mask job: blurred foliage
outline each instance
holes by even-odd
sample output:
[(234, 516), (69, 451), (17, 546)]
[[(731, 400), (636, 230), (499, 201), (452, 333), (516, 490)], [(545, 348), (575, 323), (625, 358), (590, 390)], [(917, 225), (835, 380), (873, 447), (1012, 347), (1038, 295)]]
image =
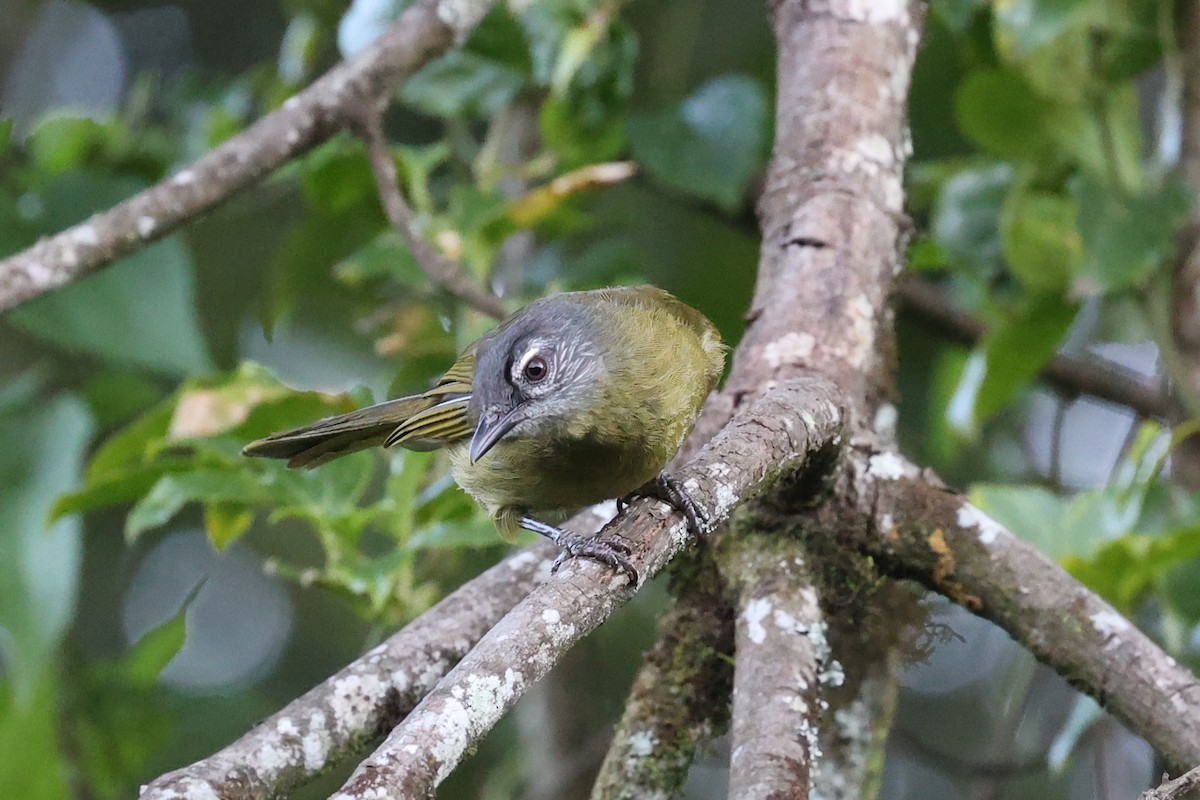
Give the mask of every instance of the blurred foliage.
[[(249, 439), (375, 400), (422, 389), (491, 323), (430, 287), (402, 240), (385, 223), (361, 143), (340, 135), (198, 222), (85, 281), (25, 306), (0, 321), (0, 754), (0, 798), (127, 797), (141, 781), (220, 746), (503, 553), (491, 525), (450, 481), (438, 454), (360, 453), (307, 473), (239, 455)], [(900, 433), (906, 451), (970, 490), (973, 499), (1137, 620), (1179, 659), (1196, 666), (1200, 644), (1200, 507), (1170, 479), (1170, 460), (1181, 433), (1121, 420), (1131, 431), (1116, 458), (1072, 480), (1063, 464), (1101, 461), (1095, 445), (1116, 423), (1096, 417), (1073, 434), (1074, 407), (1046, 416), (1031, 381), (1054, 352), (1141, 341), (1167, 330), (1157, 294), (1192, 197), (1174, 178), (1175, 3), (1159, 0), (933, 0), (911, 92), (910, 268), (989, 324), (988, 336), (967, 354), (906, 323), (900, 327)], [(771, 143), (773, 47), (765, 15), (732, 0), (632, 3), (619, 0), (538, 0), (498, 4), (463, 47), (434, 60), (398, 90), (386, 123), (393, 156), (421, 231), (448, 256), (516, 300), (552, 291), (650, 279), (702, 309), (736, 343), (752, 288), (759, 240), (751, 209)], [(278, 105), (334, 62), (363, 48), (409, 4), (404, 0), (287, 0), (259, 4), (190, 0), (165, 11), (138, 0), (51, 3), (0, 0), (0, 85), (19, 86), (0, 98), (0, 255), (12, 253), (170, 174)], [(262, 672), (196, 690), (158, 680), (184, 639), (178, 587), (159, 587), (152, 633), (132, 626), (134, 585), (153, 585), (148, 555), (196, 525), (223, 559), (249, 557), (271, 581), (287, 580), (297, 621), (285, 653), (264, 653)], [(593, 649), (599, 704), (610, 719), (619, 713), (623, 682), (647, 640), (651, 593)], [(488, 743), (447, 790), (471, 796), (510, 796), (522, 782), (520, 750)], [(1085, 706), (1059, 724), (1053, 769), (1077, 768), (1100, 715)], [(120, 63), (79, 65), (69, 55), (101, 34), (116, 41)], [(1004, 796), (1065, 796), (1061, 776), (1043, 774)], [(101, 108), (76, 103), (81, 90), (120, 100)], [(897, 796), (938, 796), (921, 781)], [(46, 99), (44, 107), (6, 105), (15, 96)], [(51, 51), (25, 46), (48, 35)]]

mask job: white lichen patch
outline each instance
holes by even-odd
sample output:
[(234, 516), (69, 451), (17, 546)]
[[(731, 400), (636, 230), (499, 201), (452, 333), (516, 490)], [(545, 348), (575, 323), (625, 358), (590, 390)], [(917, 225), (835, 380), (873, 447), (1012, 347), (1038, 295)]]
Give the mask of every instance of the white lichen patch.
[(99, 238), (96, 230), (92, 225), (84, 224), (75, 229), (74, 234), (74, 239), (79, 245), (86, 246), (96, 246), (99, 242)]
[(548, 624), (555, 624), (559, 623), (561, 616), (557, 610), (552, 608), (548, 608), (543, 610), (541, 615), (543, 620)]
[(884, 403), (876, 411), (873, 422), (873, 427), (876, 433), (881, 437), (887, 440), (893, 439), (895, 435), (898, 418), (898, 412), (896, 406), (889, 403)]
[(772, 604), (767, 598), (755, 598), (748, 602), (743, 612), (742, 617), (747, 626), (747, 636), (754, 644), (761, 644), (765, 641), (767, 634), (766, 629), (762, 623), (772, 612)]
[(843, 685), (846, 677), (844, 669), (840, 662), (836, 659), (830, 658), (823, 669), (818, 674), (818, 681), (823, 685), (827, 685), (833, 687), (839, 687)]
[(898, 480), (902, 478), (908, 478), (915, 477), (918, 471), (914, 466), (893, 452), (886, 451), (870, 456), (868, 463), (868, 474), (882, 480)]
[(176, 174), (172, 179), (175, 184), (181, 186), (192, 185), (196, 180), (193, 170), (185, 169)]
[(1105, 649), (1117, 644), (1119, 635), (1131, 629), (1132, 625), (1120, 614), (1110, 609), (1105, 609), (1091, 615), (1090, 619), (1094, 628), (1106, 641)]
[(812, 335), (802, 332), (788, 332), (778, 339), (764, 346), (762, 353), (767, 365), (773, 370), (785, 365), (803, 366), (811, 356), (815, 347), (816, 341)]
[[(907, 0), (842, 0), (840, 15), (853, 20), (871, 24), (877, 24), (891, 22), (908, 23), (908, 9)], [(835, 6), (834, 13), (839, 13)]]
[(628, 741), (630, 755), (640, 758), (644, 758), (652, 753), (657, 742), (652, 732), (644, 730), (631, 734)]
[(361, 721), (374, 706), (377, 699), (383, 696), (387, 688), (376, 675), (350, 675), (334, 681), (329, 707), (341, 726), (354, 725)]
[(989, 517), (975, 506), (969, 503), (965, 503), (959, 509), (956, 515), (956, 522), (962, 529), (978, 529), (977, 539), (982, 544), (986, 546), (993, 544), (1000, 535), (1005, 532), (1004, 527)]
[(136, 220), (136, 225), (139, 235), (143, 238), (148, 238), (153, 234), (157, 227), (157, 222), (153, 217), (147, 216), (141, 216)]
[(305, 768), (313, 773), (325, 767), (332, 743), (327, 735), (320, 731), (311, 731), (302, 738), (302, 746)]
[(845, 345), (839, 348), (839, 355), (843, 356), (851, 367), (858, 369), (863, 368), (874, 349), (875, 331), (874, 319), (875, 308), (865, 294), (859, 294), (850, 300), (846, 306), (845, 317), (849, 324)]

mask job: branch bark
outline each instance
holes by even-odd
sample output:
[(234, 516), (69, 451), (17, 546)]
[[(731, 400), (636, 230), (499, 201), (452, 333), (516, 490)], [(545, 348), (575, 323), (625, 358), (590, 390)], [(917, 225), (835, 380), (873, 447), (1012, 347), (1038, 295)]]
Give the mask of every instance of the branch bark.
[[(359, 767), (337, 795), (338, 800), (393, 800), (428, 797), (471, 748), (517, 700), (530, 683), (544, 675), (572, 645), (605, 620), (637, 590), (625, 578), (594, 562), (576, 559), (507, 614)], [(801, 472), (838, 436), (843, 414), (831, 400), (833, 389), (827, 382), (809, 379), (789, 381), (776, 386), (728, 425), (678, 474), (693, 496), (709, 510), (714, 524), (720, 524), (746, 495)], [(642, 498), (612, 524), (607, 535), (628, 541), (634, 550), (631, 558), (640, 575), (651, 577), (691, 541), (680, 513), (660, 514), (665, 505)]]
[(369, 159), (381, 204), (391, 224), (405, 240), (416, 261), (431, 282), (445, 290), (468, 306), (496, 319), (504, 319), (509, 314), (500, 298), (477, 282), (462, 265), (450, 259), (438, 251), (419, 230), (415, 218), (400, 189), (397, 169), (382, 129), (381, 111), (374, 104), (364, 105), (357, 122), (366, 145)]
[[(1171, 416), (1173, 409), (1170, 400), (1157, 385), (1114, 363), (1098, 357), (1082, 358), (1059, 353), (1054, 355), (1040, 373), (1040, 379), (1052, 387), (1065, 398), (1072, 399), (1086, 395), (1126, 407), (1144, 417), (1166, 419)], [(949, 341), (967, 348), (976, 346), (986, 335), (986, 325), (974, 316), (954, 307), (941, 291), (931, 285), (915, 280), (902, 282), (896, 291), (903, 311), (909, 312)]]
[(42, 240), (26, 250), (0, 261), (0, 312), (78, 280), (153, 242), (263, 179), (286, 162), (324, 142), (349, 124), (358, 107), (379, 97), (435, 57), (466, 37), (496, 0), (419, 0), (374, 42), (350, 60), (342, 62), (277, 109), (162, 182), (66, 230)]
[(254, 728), (243, 737), (208, 758), (155, 779), (141, 790), (139, 800), (266, 800), (284, 795), (352, 754), (397, 723), (482, 636), (548, 575), (557, 548), (547, 543), (513, 555), (459, 588), (415, 621)]
[(827, 627), (798, 541), (764, 542), (752, 535), (733, 558), (745, 580), (740, 588), (736, 632), (736, 668), (734, 685), (729, 797), (741, 800), (808, 799), (814, 761), (821, 755), (818, 742), (820, 670), (830, 657)]
[(673, 797), (680, 791), (698, 747), (722, 733), (728, 724), (728, 699), (732, 689), (733, 615), (723, 598), (714, 564), (704, 558), (695, 573), (686, 575), (678, 599), (660, 622), (657, 642), (646, 654), (633, 683), (628, 702), (594, 786), (591, 800), (637, 800), (648, 797)]
[(1156, 748), (1174, 768), (1183, 769), (1200, 762), (1200, 681), (1097, 595), (1079, 583), (1051, 559), (992, 520), (958, 494), (944, 488), (935, 477), (890, 452), (858, 457), (852, 463), (865, 518), (863, 546), (897, 577), (912, 578), (1004, 628), (1014, 638), (1080, 690), (1087, 693)]
[(1196, 767), (1172, 780), (1166, 780), (1158, 787), (1148, 790), (1140, 795), (1139, 800), (1186, 800), (1200, 797), (1200, 767)]

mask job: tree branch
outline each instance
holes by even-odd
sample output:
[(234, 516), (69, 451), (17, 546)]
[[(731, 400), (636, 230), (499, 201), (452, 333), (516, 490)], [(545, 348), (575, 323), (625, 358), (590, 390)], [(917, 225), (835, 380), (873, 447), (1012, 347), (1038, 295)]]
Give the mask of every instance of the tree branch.
[[(1098, 357), (1077, 357), (1059, 353), (1054, 355), (1041, 371), (1040, 378), (1064, 397), (1071, 399), (1087, 395), (1129, 408), (1144, 417), (1167, 419), (1173, 410), (1168, 397), (1153, 383), (1120, 365)], [(939, 289), (917, 280), (901, 282), (895, 294), (900, 301), (902, 310), (910, 313), (947, 340), (967, 348), (975, 347), (986, 335), (986, 326), (981, 320), (953, 306)]]
[(1165, 780), (1160, 786), (1146, 791), (1139, 796), (1139, 800), (1186, 800), (1200, 797), (1200, 767), (1196, 767), (1172, 780)]
[(932, 474), (924, 473), (895, 453), (887, 452), (853, 460), (859, 499), (867, 516), (864, 545), (893, 575), (915, 579), (995, 623), (1080, 690), (1088, 693), (1158, 750), (1176, 769), (1200, 763), (1200, 681), (1097, 595), (1075, 580), (1051, 559), (992, 520), (958, 494), (944, 488)]
[[(608, 617), (637, 590), (625, 578), (594, 562), (576, 558), (505, 616), (358, 768), (336, 797), (340, 800), (427, 798), (477, 741), (500, 719), (529, 685), (547, 672), (569, 648)], [(831, 401), (833, 387), (824, 381), (800, 379), (779, 384), (739, 415), (678, 473), (693, 496), (709, 511), (714, 524), (720, 524), (747, 494), (804, 471), (815, 455), (832, 442), (842, 425), (842, 411)], [(663, 516), (658, 502), (642, 498), (612, 524), (607, 535), (628, 541), (634, 549), (631, 559), (641, 575), (652, 576), (691, 541), (681, 514), (674, 511)]]
[(513, 555), (459, 588), (415, 621), (212, 756), (187, 767), (160, 776), (141, 790), (140, 800), (265, 800), (283, 795), (352, 754), (397, 723), (481, 637), (547, 575), (557, 549), (547, 543)]
[(287, 161), (323, 142), (348, 125), (356, 108), (382, 95), (435, 57), (466, 37), (496, 0), (419, 0), (373, 43), (351, 59), (341, 63), (240, 134), (229, 139), (171, 177), (78, 224), (0, 262), (0, 312), (82, 278), (160, 238), (264, 178)]
[(754, 534), (742, 542), (739, 555), (732, 558), (743, 581), (740, 588), (736, 632), (736, 663), (734, 683), (729, 797), (741, 800), (808, 799), (814, 762), (820, 755), (818, 738), (820, 671), (830, 655), (825, 622), (798, 541), (766, 542)]
[(366, 145), (369, 159), (382, 206), (391, 224), (403, 237), (418, 264), (433, 284), (440, 287), (469, 306), (496, 319), (503, 319), (509, 314), (502, 301), (476, 281), (463, 266), (440, 253), (419, 230), (415, 218), (400, 189), (397, 169), (383, 133), (380, 110), (372, 104), (363, 106), (357, 122)]
[(627, 704), (595, 784), (591, 800), (635, 800), (648, 797), (673, 797), (680, 791), (698, 747), (721, 733), (728, 726), (728, 702), (732, 688), (733, 616), (718, 587), (719, 579), (710, 558), (702, 558), (696, 574), (689, 574), (674, 605), (660, 621), (658, 637), (652, 649), (646, 653), (634, 681)]

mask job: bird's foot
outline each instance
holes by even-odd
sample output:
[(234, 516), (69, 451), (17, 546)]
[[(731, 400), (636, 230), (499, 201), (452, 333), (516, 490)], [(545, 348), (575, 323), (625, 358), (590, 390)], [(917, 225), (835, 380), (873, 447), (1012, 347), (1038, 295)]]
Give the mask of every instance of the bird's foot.
[(664, 471), (625, 498), (618, 500), (618, 509), (623, 511), (622, 504), (627, 506), (631, 497), (640, 496), (655, 498), (667, 503), (682, 513), (687, 521), (689, 531), (698, 538), (710, 530), (711, 519), (708, 513), (692, 496), (678, 479)]
[(520, 525), (553, 541), (562, 550), (551, 566), (551, 572), (555, 573), (568, 558), (585, 557), (607, 565), (626, 574), (635, 587), (639, 581), (639, 573), (630, 560), (631, 548), (623, 542), (601, 538), (597, 535), (587, 536), (572, 532), (526, 517), (521, 519)]

